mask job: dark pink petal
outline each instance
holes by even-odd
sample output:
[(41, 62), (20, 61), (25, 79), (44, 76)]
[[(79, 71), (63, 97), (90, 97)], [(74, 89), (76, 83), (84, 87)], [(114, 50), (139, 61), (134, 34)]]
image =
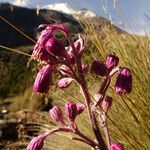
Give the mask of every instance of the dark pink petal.
[(101, 61), (95, 61), (92, 63), (91, 70), (91, 71), (95, 73), (96, 75), (105, 76), (107, 72), (107, 69), (105, 64)]
[(112, 143), (110, 149), (111, 150), (123, 150), (123, 145), (120, 143)]
[(77, 108), (77, 115), (81, 114), (84, 110), (85, 109), (85, 105), (80, 103), (78, 103), (76, 104)]
[(77, 105), (73, 102), (69, 102), (65, 104), (65, 111), (66, 115), (70, 122), (74, 122), (77, 115)]
[(122, 69), (122, 70), (119, 74), (116, 81), (115, 88), (115, 92), (119, 94), (127, 94), (131, 92), (132, 88), (132, 75), (130, 70), (126, 68)]
[(43, 93), (47, 93), (49, 91), (51, 82), (52, 80), (52, 74), (53, 70), (52, 66), (48, 65), (47, 65), (43, 67), (38, 73), (34, 83), (34, 89), (33, 87), (34, 92)]
[(105, 63), (108, 70), (110, 71), (115, 67), (117, 66), (119, 62), (119, 58), (115, 55), (108, 55), (106, 59), (106, 62)]

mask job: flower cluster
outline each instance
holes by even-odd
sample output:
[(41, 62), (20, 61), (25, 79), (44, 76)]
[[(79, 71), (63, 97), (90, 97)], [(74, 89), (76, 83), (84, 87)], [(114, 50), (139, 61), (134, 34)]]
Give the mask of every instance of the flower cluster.
[[(65, 115), (69, 122), (74, 124), (75, 122), (76, 117), (80, 114), (82, 113), (85, 108), (85, 105), (80, 103), (77, 103), (77, 104), (73, 102), (67, 102), (65, 105)], [(52, 118), (53, 121), (61, 125), (65, 125), (64, 121), (64, 117), (62, 112), (60, 108), (61, 107), (55, 106), (51, 109), (50, 109), (49, 113), (51, 118)]]
[(119, 61), (119, 58), (115, 55), (108, 55), (104, 64), (101, 60), (100, 62), (100, 60), (96, 61), (93, 62), (91, 67), (91, 71), (95, 73), (96, 75), (101, 76), (106, 78), (110, 78), (114, 73), (117, 70), (118, 71), (116, 68), (118, 67), (119, 70), (120, 70), (120, 72), (117, 78), (115, 85), (115, 92), (119, 94), (127, 94), (131, 92), (132, 88), (132, 78), (131, 71), (129, 69), (121, 67), (119, 67), (118, 66)]
[[(95, 101), (92, 101), (91, 95), (89, 93), (88, 87), (86, 82), (85, 76), (88, 71), (88, 66), (90, 65), (84, 64), (81, 60), (83, 55), (86, 49), (86, 44), (84, 36), (82, 34), (78, 34), (78, 38), (74, 43), (72, 40), (68, 30), (64, 25), (54, 22), (53, 24), (47, 25), (40, 25), (39, 28), (44, 28), (35, 46), (32, 54), (32, 58), (36, 59), (41, 63), (43, 67), (39, 71), (36, 77), (33, 90), (38, 93), (46, 93), (49, 91), (52, 81), (52, 75), (55, 71), (59, 71), (63, 77), (57, 81), (57, 86), (62, 89), (67, 88), (72, 84), (73, 80), (79, 85), (82, 93), (85, 100), (85, 104), (78, 103), (72, 102), (66, 102), (64, 109), (64, 113), (59, 106), (55, 106), (49, 110), (49, 114), (51, 118), (54, 122), (58, 124), (59, 128), (50, 131), (35, 138), (31, 140), (27, 147), (27, 150), (39, 150), (43, 147), (43, 142), (47, 136), (55, 132), (61, 131), (70, 132), (78, 136), (76, 139), (76, 137), (73, 139), (84, 142), (92, 147), (96, 149), (104, 149), (117, 150), (123, 150), (123, 145), (120, 143), (112, 143), (108, 133), (108, 129), (106, 121), (108, 112), (112, 104), (113, 99), (111, 96), (107, 96), (106, 93), (111, 81), (111, 79), (115, 73), (119, 72), (116, 81), (114, 89), (117, 94), (127, 94), (131, 92), (132, 88), (132, 76), (131, 71), (127, 68), (118, 66), (119, 64), (119, 58), (115, 55), (107, 55), (105, 62), (98, 60), (93, 61), (91, 67), (91, 72), (99, 76), (103, 77), (103, 82), (98, 92), (93, 96)], [(81, 132), (76, 122), (76, 117), (82, 113), (86, 107), (89, 117), (91, 123), (91, 127), (95, 136), (96, 140), (90, 138)], [(54, 35), (55, 30), (59, 30), (63, 32), (69, 44), (66, 48), (63, 43), (57, 39)], [(99, 127), (97, 118), (97, 114), (98, 114), (102, 124), (101, 126), (106, 134), (107, 147), (105, 141), (102, 136)], [(67, 118), (68, 122), (65, 122)], [(99, 109), (102, 108), (102, 111)]]
[[(57, 84), (59, 88), (67, 88), (72, 83), (73, 79), (73, 73), (70, 69), (68, 66), (73, 64), (75, 64), (76, 60), (75, 55), (71, 46), (65, 47), (63, 43), (56, 39), (53, 34), (55, 30), (59, 30), (63, 31), (66, 35), (70, 35), (69, 34), (68, 30), (64, 25), (55, 23), (56, 24), (46, 25), (40, 25), (39, 28), (45, 28), (41, 33), (37, 42), (34, 48), (34, 50), (31, 57), (41, 62), (45, 62), (42, 64), (46, 64), (38, 73), (34, 83), (34, 89), (33, 87), (34, 92), (41, 93), (46, 93), (49, 91), (52, 80), (52, 73), (56, 67), (60, 69), (58, 69), (65, 77), (59, 80)], [(78, 39), (74, 44), (78, 57), (82, 56), (85, 50), (85, 38), (80, 34), (78, 34)], [(89, 70), (87, 64), (83, 64), (82, 67), (83, 72), (85, 73)]]

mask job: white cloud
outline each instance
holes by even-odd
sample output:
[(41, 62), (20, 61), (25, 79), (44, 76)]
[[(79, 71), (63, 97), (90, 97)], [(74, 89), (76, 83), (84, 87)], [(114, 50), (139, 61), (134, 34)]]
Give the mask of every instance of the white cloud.
[(17, 6), (21, 6), (24, 7), (28, 6), (29, 2), (28, 0), (15, 0), (12, 4)]

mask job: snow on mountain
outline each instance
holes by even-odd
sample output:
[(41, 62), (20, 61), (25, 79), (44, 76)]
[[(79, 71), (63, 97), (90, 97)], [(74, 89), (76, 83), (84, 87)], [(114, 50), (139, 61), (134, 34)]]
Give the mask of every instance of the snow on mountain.
[(24, 7), (28, 7), (29, 3), (29, 1), (27, 0), (15, 0), (15, 1), (11, 3), (14, 5)]
[(43, 9), (54, 10), (62, 12), (68, 14), (74, 14), (75, 12), (76, 11), (72, 8), (66, 3), (56, 3), (54, 4), (50, 4), (43, 7), (41, 8)]
[(50, 4), (43, 7), (41, 8), (43, 9), (54, 10), (62, 12), (67, 14), (72, 15), (76, 18), (78, 19), (80, 16), (87, 18), (88, 17), (93, 17), (97, 16), (95, 13), (89, 10), (85, 9), (79, 10), (77, 11), (69, 6), (67, 3), (56, 3), (54, 4)]

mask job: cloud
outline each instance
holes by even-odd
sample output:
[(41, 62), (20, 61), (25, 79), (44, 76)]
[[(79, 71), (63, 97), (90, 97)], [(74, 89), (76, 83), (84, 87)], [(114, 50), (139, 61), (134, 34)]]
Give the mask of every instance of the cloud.
[(28, 0), (15, 0), (12, 4), (17, 6), (21, 6), (24, 7), (28, 6), (29, 2)]

